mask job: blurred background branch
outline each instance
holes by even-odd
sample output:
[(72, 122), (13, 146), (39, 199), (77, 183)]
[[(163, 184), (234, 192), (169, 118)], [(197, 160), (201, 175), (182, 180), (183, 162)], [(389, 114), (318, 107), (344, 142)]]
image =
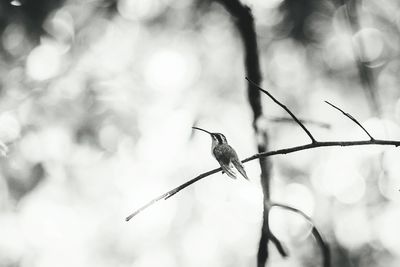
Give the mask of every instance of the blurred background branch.
[[(366, 52), (366, 46), (364, 42), (363, 38), (355, 38), (351, 40), (352, 44), (352, 47), (355, 58), (355, 63), (358, 71), (359, 79), (373, 113), (375, 115), (380, 116), (381, 110), (378, 95), (379, 94), (375, 78), (374, 69), (369, 67), (367, 63), (371, 63), (366, 58), (362, 59)], [(362, 0), (341, 0), (344, 10), (345, 18), (350, 31), (353, 36), (361, 29), (358, 12), (359, 7), (362, 6)]]
[[(272, 116), (271, 116), (265, 116), (265, 120), (266, 119), (272, 122), (278, 123), (282, 123), (297, 124), (291, 117)], [(330, 129), (331, 127), (332, 126), (328, 123), (307, 119), (305, 119), (299, 118), (299, 121), (304, 124), (309, 125), (311, 125), (327, 129)]]
[[(251, 10), (248, 6), (244, 5), (238, 0), (216, 0), (221, 3), (231, 15), (234, 20), (241, 37), (243, 45), (246, 76), (257, 84), (262, 83), (262, 78), (259, 59), (259, 52), (255, 27), (254, 20)], [(280, 242), (271, 231), (269, 225), (269, 208), (265, 203), (270, 202), (271, 188), (270, 190), (271, 178), (271, 161), (267, 158), (260, 158), (259, 162), (261, 171), (261, 184), (264, 198), (263, 203), (263, 219), (257, 257), (257, 266), (261, 267), (265, 266), (269, 256), (268, 245), (269, 241), (272, 241), (280, 253), (284, 257), (288, 255)], [(255, 134), (255, 139), (257, 143), (258, 152), (261, 153), (268, 151), (269, 145), (269, 137), (266, 128), (260, 128), (257, 123), (260, 118), (262, 118), (263, 113), (260, 94), (258, 90), (254, 90), (254, 85), (249, 83), (247, 91), (249, 103), (253, 113), (253, 119), (252, 123)]]
[(318, 230), (313, 221), (310, 217), (300, 210), (285, 204), (272, 202), (268, 204), (272, 207), (277, 207), (296, 213), (300, 215), (309, 222), (312, 226), (312, 233), (317, 243), (321, 250), (321, 253), (323, 261), (323, 266), (326, 267), (330, 267), (331, 263), (330, 252), (328, 243), (324, 241), (324, 239), (321, 234)]

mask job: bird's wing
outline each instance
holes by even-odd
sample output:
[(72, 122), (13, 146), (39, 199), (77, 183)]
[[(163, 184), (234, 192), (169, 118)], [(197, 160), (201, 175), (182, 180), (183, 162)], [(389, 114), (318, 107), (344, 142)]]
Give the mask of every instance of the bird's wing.
[(233, 160), (232, 161), (233, 164), (240, 173), (245, 179), (249, 180), (249, 179), (244, 168), (244, 167), (240, 161), (237, 158)]
[(226, 173), (230, 178), (235, 179), (236, 179), (236, 175), (232, 168), (228, 165), (222, 163), (224, 162), (219, 161), (219, 163), (223, 171), (223, 173)]
[(213, 153), (213, 154), (221, 166), (221, 167), (226, 174), (230, 177), (234, 179), (236, 179), (236, 175), (233, 169), (231, 159), (237, 156), (234, 150), (227, 144), (223, 145), (221, 145), (214, 148)]
[(231, 157), (231, 152), (232, 154), (230, 147), (226, 144), (222, 145), (219, 145), (214, 148), (212, 152), (214, 156), (220, 164), (222, 163), (228, 165), (229, 165)]

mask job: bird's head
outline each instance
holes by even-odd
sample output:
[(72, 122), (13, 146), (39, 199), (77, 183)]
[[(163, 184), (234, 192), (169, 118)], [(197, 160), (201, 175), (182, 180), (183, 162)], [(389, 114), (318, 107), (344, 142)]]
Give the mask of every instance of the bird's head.
[(195, 127), (191, 127), (194, 129), (202, 131), (209, 134), (210, 135), (212, 139), (213, 145), (220, 144), (226, 144), (227, 142), (227, 140), (225, 136), (221, 133), (213, 133), (201, 128)]

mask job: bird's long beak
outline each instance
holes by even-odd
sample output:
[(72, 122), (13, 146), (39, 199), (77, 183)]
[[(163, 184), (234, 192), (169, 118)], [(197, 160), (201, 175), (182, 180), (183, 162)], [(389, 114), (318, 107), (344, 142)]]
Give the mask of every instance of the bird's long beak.
[(207, 133), (211, 135), (212, 135), (212, 133), (204, 129), (196, 127), (191, 127), (194, 129), (202, 131)]

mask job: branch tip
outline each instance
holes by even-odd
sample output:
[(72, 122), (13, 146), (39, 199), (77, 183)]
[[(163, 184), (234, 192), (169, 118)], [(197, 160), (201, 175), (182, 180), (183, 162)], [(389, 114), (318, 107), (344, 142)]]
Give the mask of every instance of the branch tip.
[(311, 140), (311, 141), (313, 144), (318, 143), (310, 132), (298, 118), (291, 112), (289, 108), (288, 108), (274, 97), (274, 96), (264, 89), (263, 89), (258, 85), (250, 79), (248, 77), (244, 78), (257, 89), (264, 93), (265, 94), (269, 97), (277, 104), (287, 112), (297, 124), (301, 127)]
[(270, 232), (268, 237), (275, 246), (280, 254), (281, 256), (285, 258), (289, 256), (289, 252), (287, 250), (275, 235)]
[(361, 124), (361, 123), (350, 114), (344, 111), (335, 105), (331, 103), (330, 102), (325, 100), (326, 101), (323, 101), (332, 107), (340, 112), (351, 120), (356, 124), (367, 134), (371, 141), (373, 141), (375, 140), (372, 136)]
[(207, 172), (203, 173), (188, 181), (184, 183), (153, 199), (135, 211), (127, 217), (126, 216), (126, 221), (128, 221), (143, 211), (157, 202), (161, 200), (166, 200), (173, 196), (177, 193), (189, 186), (208, 176), (209, 176), (222, 170), (221, 168), (217, 168)]

